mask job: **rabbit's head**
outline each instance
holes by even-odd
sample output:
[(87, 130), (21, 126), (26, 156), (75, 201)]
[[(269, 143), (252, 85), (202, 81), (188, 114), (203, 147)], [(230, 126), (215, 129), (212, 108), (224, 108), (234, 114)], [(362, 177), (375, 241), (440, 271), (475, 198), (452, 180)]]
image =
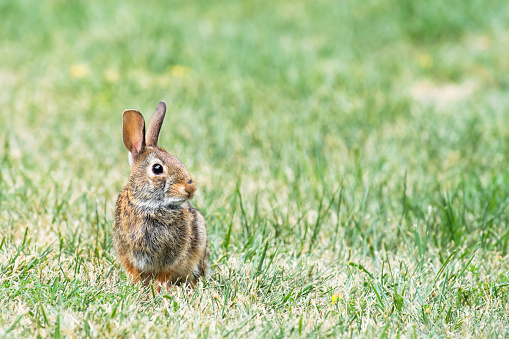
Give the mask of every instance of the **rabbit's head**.
[(123, 114), (123, 142), (129, 153), (129, 162), (131, 169), (131, 173), (128, 184), (130, 197), (139, 207), (150, 208), (179, 207), (186, 201), (192, 199), (196, 190), (195, 183), (181, 161), (161, 148), (157, 146), (159, 134), (166, 111), (166, 103), (162, 100), (158, 105), (145, 136), (145, 120), (139, 111), (131, 109), (125, 110)]

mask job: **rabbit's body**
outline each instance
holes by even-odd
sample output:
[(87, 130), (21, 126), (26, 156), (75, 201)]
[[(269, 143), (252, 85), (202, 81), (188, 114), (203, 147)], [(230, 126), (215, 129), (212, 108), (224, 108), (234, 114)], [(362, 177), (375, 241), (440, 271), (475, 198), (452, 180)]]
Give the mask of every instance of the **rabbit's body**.
[[(124, 200), (130, 202), (129, 190), (126, 186), (119, 195), (116, 207), (116, 215), (114, 237), (116, 251), (124, 266), (128, 269), (129, 273), (135, 277), (141, 273), (142, 279), (146, 279), (161, 273), (169, 274), (172, 284), (178, 279), (193, 282), (207, 270), (206, 255), (206, 248), (207, 238), (204, 220), (199, 211), (191, 206), (188, 202), (184, 203), (181, 208), (162, 208), (142, 207), (141, 212), (145, 216), (139, 217), (140, 209), (135, 203), (123, 204)], [(131, 217), (121, 219), (121, 215)]]
[[(131, 173), (129, 182), (119, 195), (115, 210), (114, 243), (117, 254), (128, 274), (147, 283), (153, 278), (161, 284), (183, 282), (194, 284), (197, 278), (207, 274), (208, 269), (208, 245), (205, 221), (201, 213), (190, 205), (189, 200), (193, 197), (196, 187), (184, 166), (178, 159), (156, 145), (158, 134), (144, 145), (144, 122), (140, 122), (141, 114), (129, 110), (124, 113), (124, 143), (130, 152)], [(146, 137), (151, 133), (152, 122)], [(135, 124), (135, 128), (130, 128), (129, 124)]]

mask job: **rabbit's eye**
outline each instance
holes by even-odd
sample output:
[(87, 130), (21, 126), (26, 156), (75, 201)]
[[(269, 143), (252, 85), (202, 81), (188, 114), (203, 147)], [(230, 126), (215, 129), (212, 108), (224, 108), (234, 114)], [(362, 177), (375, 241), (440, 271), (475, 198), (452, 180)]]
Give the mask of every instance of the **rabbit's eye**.
[(157, 175), (158, 174), (164, 173), (163, 172), (163, 167), (159, 164), (154, 164), (152, 167), (152, 169), (153, 173)]

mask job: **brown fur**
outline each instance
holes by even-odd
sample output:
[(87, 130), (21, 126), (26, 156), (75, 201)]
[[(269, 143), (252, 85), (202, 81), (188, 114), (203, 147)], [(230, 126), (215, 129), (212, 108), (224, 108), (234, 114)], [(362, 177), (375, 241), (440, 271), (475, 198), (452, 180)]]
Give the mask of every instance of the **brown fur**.
[[(124, 117), (124, 144), (132, 154), (131, 174), (128, 183), (120, 193), (116, 202), (114, 232), (114, 245), (118, 256), (127, 273), (136, 282), (147, 284), (154, 279), (158, 286), (185, 282), (194, 285), (199, 277), (207, 275), (208, 270), (208, 242), (204, 218), (199, 211), (191, 206), (188, 200), (192, 199), (196, 190), (194, 182), (182, 163), (163, 149), (156, 146), (146, 146), (144, 140), (141, 144), (140, 150), (132, 146), (140, 137), (140, 131), (144, 131), (144, 124), (137, 117)], [(155, 163), (164, 167), (164, 173), (155, 174), (152, 169)], [(136, 115), (136, 111), (127, 109), (125, 114)], [(152, 138), (158, 135), (158, 131), (152, 130)], [(143, 125), (125, 126), (132, 122)], [(158, 128), (157, 122), (150, 124)]]

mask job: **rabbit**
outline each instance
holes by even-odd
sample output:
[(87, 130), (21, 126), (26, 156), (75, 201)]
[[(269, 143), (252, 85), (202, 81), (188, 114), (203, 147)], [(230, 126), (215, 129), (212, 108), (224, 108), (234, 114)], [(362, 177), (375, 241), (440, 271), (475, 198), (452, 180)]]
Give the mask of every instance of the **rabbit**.
[(158, 105), (145, 136), (145, 122), (141, 112), (129, 108), (123, 112), (123, 143), (129, 152), (128, 156), (131, 172), (128, 183), (119, 194), (116, 204), (113, 232), (114, 246), (119, 260), (135, 283), (140, 281), (147, 285), (153, 280), (159, 292), (162, 286), (185, 283), (194, 286), (200, 277), (207, 277), (209, 268), (208, 261), (208, 241), (205, 220), (200, 211), (192, 207), (189, 202), (193, 197), (197, 187), (181, 161), (156, 145), (166, 110), (166, 103), (162, 100)]

